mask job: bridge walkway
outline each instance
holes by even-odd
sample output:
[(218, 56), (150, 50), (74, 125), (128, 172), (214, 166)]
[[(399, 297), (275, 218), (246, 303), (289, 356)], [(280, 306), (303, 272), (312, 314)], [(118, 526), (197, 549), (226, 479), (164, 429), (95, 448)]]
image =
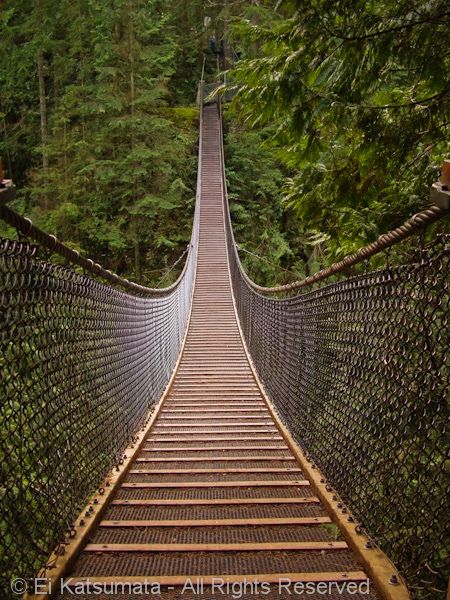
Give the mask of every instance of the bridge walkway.
[[(250, 366), (237, 323), (228, 269), (222, 196), (219, 117), (215, 105), (204, 108), (203, 132), (199, 254), (191, 317), (184, 350), (171, 388), (146, 438), (145, 442), (103, 513), (100, 523), (71, 570), (71, 588), (87, 580), (104, 586), (119, 582), (158, 581), (166, 589), (160, 598), (232, 598), (231, 590), (211, 591), (212, 577), (222, 578), (237, 585), (247, 579), (247, 592), (241, 598), (254, 598), (250, 585), (257, 581), (271, 583), (271, 592), (266, 598), (288, 598), (288, 590), (278, 594), (278, 578), (287, 578), (294, 582), (362, 582), (367, 577), (311, 487), (271, 413)], [(195, 581), (203, 577), (204, 595), (192, 592), (181, 595), (183, 583), (190, 578)], [(363, 598), (377, 597), (372, 588)], [(61, 597), (74, 597), (68, 592)], [(82, 598), (95, 597), (85, 593)]]

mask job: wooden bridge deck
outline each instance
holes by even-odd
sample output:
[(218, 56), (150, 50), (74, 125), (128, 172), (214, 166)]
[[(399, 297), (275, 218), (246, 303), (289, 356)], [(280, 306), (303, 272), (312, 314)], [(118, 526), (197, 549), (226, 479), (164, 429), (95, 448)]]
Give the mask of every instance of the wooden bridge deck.
[[(366, 575), (354, 555), (332, 525), (330, 516), (313, 492), (294, 455), (273, 418), (253, 374), (242, 342), (234, 308), (228, 270), (223, 211), (218, 113), (214, 106), (204, 109), (199, 257), (191, 318), (184, 351), (172, 387), (141, 449), (104, 512), (99, 525), (72, 568), (72, 586), (88, 578), (93, 583), (157, 581), (169, 587), (160, 598), (232, 598), (231, 592), (212, 592), (209, 586), (213, 576), (236, 582), (272, 582), (273, 588), (267, 598), (289, 598), (287, 591), (278, 594), (278, 577), (301, 582), (341, 582), (366, 580)], [(181, 593), (180, 585), (188, 578), (204, 577), (205, 594)], [(256, 597), (249, 592), (241, 598)], [(366, 597), (377, 596), (373, 589)]]

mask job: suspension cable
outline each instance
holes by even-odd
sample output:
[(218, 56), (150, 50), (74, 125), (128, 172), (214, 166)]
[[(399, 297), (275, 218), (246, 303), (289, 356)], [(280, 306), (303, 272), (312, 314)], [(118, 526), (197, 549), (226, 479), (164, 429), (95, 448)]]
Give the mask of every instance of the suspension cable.
[(42, 246), (58, 254), (73, 264), (80, 266), (86, 271), (91, 273), (108, 281), (109, 283), (120, 286), (129, 291), (145, 296), (150, 296), (166, 294), (176, 288), (183, 274), (181, 274), (179, 279), (173, 284), (167, 288), (152, 288), (138, 284), (118, 275), (96, 263), (91, 259), (83, 257), (78, 251), (71, 248), (61, 242), (53, 235), (49, 234), (33, 224), (30, 218), (22, 216), (12, 209), (6, 206), (0, 206), (0, 218), (13, 227), (24, 236), (35, 240)]
[(254, 257), (261, 261), (266, 263), (277, 268), (278, 269), (291, 274), (297, 277), (299, 275), (298, 274), (291, 270), (285, 268), (271, 261), (266, 258), (248, 250), (236, 243), (236, 247), (238, 251), (241, 251)]
[(340, 261), (333, 264), (329, 267), (322, 269), (316, 273), (303, 279), (289, 284), (272, 287), (268, 287), (260, 286), (251, 280), (243, 270), (244, 276), (248, 284), (257, 291), (264, 294), (272, 294), (290, 292), (306, 286), (311, 285), (346, 270), (350, 267), (362, 262), (382, 251), (393, 246), (403, 240), (422, 230), (430, 224), (450, 214), (448, 209), (433, 205), (427, 209), (415, 214), (407, 221), (399, 227), (382, 235), (374, 242), (365, 246), (355, 253), (347, 256)]
[(189, 250), (191, 243), (190, 245), (189, 243), (183, 252), (180, 256), (168, 269), (163, 275), (157, 283), (158, 288), (159, 286), (162, 282), (172, 271), (180, 262)]

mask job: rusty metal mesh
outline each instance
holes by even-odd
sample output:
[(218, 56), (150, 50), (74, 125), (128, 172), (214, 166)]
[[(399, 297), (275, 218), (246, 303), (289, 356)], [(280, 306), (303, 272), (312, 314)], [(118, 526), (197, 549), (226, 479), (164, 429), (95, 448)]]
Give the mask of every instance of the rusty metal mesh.
[(9, 579), (16, 576), (32, 576), (45, 562), (50, 551), (68, 535), (72, 523), (90, 494), (97, 488), (108, 471), (121, 461), (124, 449), (148, 417), (151, 407), (161, 396), (178, 357), (188, 318), (196, 262), (198, 217), (196, 218), (190, 253), (182, 276), (167, 294), (150, 298), (129, 294), (76, 272), (72, 268), (52, 264), (36, 257), (36, 245), (0, 239), (0, 469), (1, 473), (0, 534), (0, 570), (5, 592), (1, 597), (9, 597)]
[(400, 265), (373, 270), (288, 299), (273, 299), (261, 295), (253, 289), (243, 273), (235, 247), (231, 227), (228, 221), (229, 256), (237, 308), (247, 344), (259, 374), (282, 419), (312, 462), (316, 464), (365, 530), (396, 564), (414, 589), (431, 595), (439, 590), (445, 592), (448, 574), (449, 522), (449, 368), (448, 353), (450, 310), (449, 297), (450, 235), (442, 235), (420, 250), (409, 244), (410, 251)]

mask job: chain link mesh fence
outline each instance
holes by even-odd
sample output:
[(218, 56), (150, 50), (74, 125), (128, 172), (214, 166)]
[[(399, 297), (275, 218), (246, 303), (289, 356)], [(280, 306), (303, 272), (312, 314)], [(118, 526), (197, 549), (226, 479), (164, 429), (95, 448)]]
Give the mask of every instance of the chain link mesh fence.
[(195, 218), (191, 248), (183, 274), (165, 295), (160, 292), (154, 297), (144, 297), (120, 291), (66, 267), (39, 260), (34, 245), (6, 240), (0, 240), (0, 471), (0, 570), (2, 577), (3, 597), (10, 597), (9, 581), (13, 577), (30, 577), (44, 565), (49, 554), (67, 535), (72, 521), (107, 473), (121, 461), (124, 449), (148, 417), (153, 404), (160, 398), (178, 358), (188, 318), (196, 264), (198, 219)]
[[(400, 569), (418, 596), (444, 595), (447, 586), (450, 512), (449, 459), (449, 327), (450, 315), (449, 278), (450, 235), (441, 235), (426, 247), (412, 252), (403, 264), (364, 273), (291, 298), (271, 299), (256, 292), (245, 278), (236, 251), (229, 251), (233, 285), (239, 316), (248, 348), (262, 381), (278, 412), (296, 440), (349, 507), (359, 523)], [(229, 248), (235, 248), (232, 232), (228, 222)]]
[[(288, 299), (270, 299), (256, 292), (242, 271), (234, 243), (230, 219), (226, 219), (230, 267), (237, 308), (248, 347), (260, 375), (278, 411), (294, 437), (340, 495), (362, 527), (397, 565), (419, 597), (445, 593), (449, 522), (449, 373), (448, 352), (450, 307), (449, 290), (450, 235), (442, 235), (427, 246), (405, 253), (403, 263), (369, 271)], [(15, 576), (32, 576), (45, 562), (50, 551), (65, 538), (72, 521), (105, 474), (121, 460), (124, 448), (147, 417), (153, 403), (159, 399), (177, 359), (188, 317), (196, 261), (198, 220), (196, 216), (191, 249), (182, 278), (165, 296), (150, 297), (122, 292), (67, 268), (38, 259), (35, 245), (4, 240), (0, 242), (0, 470), (0, 567), (5, 598), (9, 596), (9, 579)]]
[[(450, 570), (450, 364), (448, 356), (450, 337), (450, 234), (442, 232), (425, 244), (424, 226), (449, 213), (435, 206), (414, 216), (411, 220), (350, 257), (301, 282), (294, 298), (267, 297), (272, 292), (253, 283), (243, 269), (234, 238), (227, 196), (223, 151), (222, 147), (222, 169), (225, 220), (230, 272), (236, 307), (246, 343), (259, 376), (280, 417), (310, 461), (319, 468), (329, 485), (336, 490), (362, 530), (379, 546), (398, 568), (416, 598), (444, 598), (448, 589)], [(382, 268), (376, 248), (383, 247), (385, 241), (392, 242), (394, 258), (387, 252)], [(296, 291), (295, 283), (272, 290), (287, 293)]]

